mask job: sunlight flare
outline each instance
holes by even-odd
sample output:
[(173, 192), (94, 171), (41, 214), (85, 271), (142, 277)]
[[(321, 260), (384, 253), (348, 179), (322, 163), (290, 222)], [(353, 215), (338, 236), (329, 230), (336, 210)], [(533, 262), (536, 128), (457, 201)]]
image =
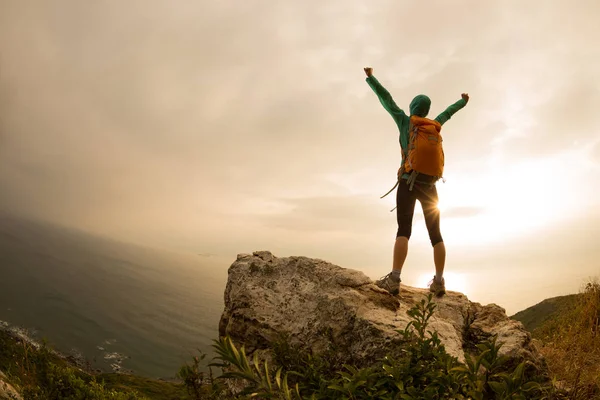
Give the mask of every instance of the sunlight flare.
[[(578, 211), (577, 200), (571, 188), (579, 183), (560, 166), (565, 165), (564, 155), (540, 159), (524, 160), (511, 166), (507, 165), (495, 165), (483, 174), (469, 176), (446, 185), (438, 185), (440, 196), (439, 208), (442, 213), (442, 227), (445, 239), (458, 244), (468, 245), (485, 243), (523, 236), (556, 223)], [(456, 210), (473, 210), (470, 214), (460, 214)]]

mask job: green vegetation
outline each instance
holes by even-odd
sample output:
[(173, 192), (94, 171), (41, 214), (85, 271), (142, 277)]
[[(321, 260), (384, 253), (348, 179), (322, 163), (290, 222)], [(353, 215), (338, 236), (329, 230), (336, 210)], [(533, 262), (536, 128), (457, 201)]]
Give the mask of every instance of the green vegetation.
[(500, 346), (494, 338), (488, 342), (478, 345), (476, 354), (469, 356), (464, 365), (448, 354), (436, 333), (427, 330), (428, 322), (434, 312), (435, 306), (431, 295), (409, 310), (412, 320), (404, 330), (400, 331), (402, 355), (397, 358), (386, 357), (374, 366), (361, 368), (353, 365), (338, 365), (333, 353), (316, 355), (291, 346), (285, 342), (274, 345), (270, 362), (259, 360), (256, 354), (251, 361), (247, 356), (243, 346), (239, 350), (228, 337), (216, 341), (214, 346), (218, 355), (211, 366), (221, 368), (224, 373), (217, 378), (200, 371), (199, 365), (203, 357), (195, 358), (193, 364), (183, 367), (180, 373), (191, 396), (196, 399), (300, 399), (454, 399), (555, 399), (562, 398), (560, 393), (539, 376), (532, 365), (524, 362), (514, 368), (510, 367), (507, 357), (499, 355)]
[(551, 318), (533, 330), (532, 335), (538, 341), (541, 354), (546, 358), (552, 378), (557, 386), (566, 388), (569, 393), (569, 399), (600, 399), (600, 284), (597, 280), (586, 284), (581, 293), (575, 297), (573, 302), (560, 313)]
[(5, 372), (10, 383), (17, 387), (25, 399), (115, 399), (200, 399), (213, 400), (248, 399), (317, 400), (402, 399), (471, 399), (476, 400), (499, 399), (600, 399), (600, 283), (590, 283), (580, 295), (554, 299), (537, 308), (538, 316), (521, 312), (519, 318), (527, 318), (549, 367), (551, 380), (526, 361), (516, 365), (498, 352), (502, 346), (494, 338), (476, 346), (463, 364), (447, 353), (436, 332), (426, 329), (436, 307), (430, 295), (408, 311), (411, 321), (405, 329), (400, 331), (399, 351), (395, 357), (387, 356), (368, 368), (342, 363), (333, 347), (319, 354), (292, 345), (284, 338), (273, 344), (266, 361), (255, 354), (252, 359), (228, 337), (215, 341), (214, 346), (217, 355), (206, 369), (205, 355), (194, 357), (191, 363), (181, 367), (178, 376), (181, 382), (168, 382), (121, 374), (92, 374), (75, 367), (44, 345), (39, 349), (9, 333), (0, 331), (0, 370)]
[(0, 330), (0, 368), (6, 375), (10, 383), (22, 393), (24, 399), (99, 400), (109, 399), (114, 400), (155, 399), (182, 399), (187, 398), (185, 388), (180, 384), (158, 381), (132, 375), (114, 374), (101, 374), (95, 375), (84, 371), (71, 365), (44, 344), (38, 349), (27, 342), (8, 333)]
[(105, 383), (106, 387), (113, 390), (126, 391), (136, 391), (145, 398), (152, 399), (162, 399), (177, 400), (188, 399), (185, 387), (180, 383), (147, 378), (135, 375), (111, 373), (106, 373), (98, 375), (97, 379), (101, 380)]
[(576, 305), (580, 294), (573, 294), (571, 295), (562, 296), (546, 299), (539, 303), (515, 314), (510, 318), (520, 321), (528, 331), (533, 332), (539, 327), (547, 323), (561, 315), (572, 311)]

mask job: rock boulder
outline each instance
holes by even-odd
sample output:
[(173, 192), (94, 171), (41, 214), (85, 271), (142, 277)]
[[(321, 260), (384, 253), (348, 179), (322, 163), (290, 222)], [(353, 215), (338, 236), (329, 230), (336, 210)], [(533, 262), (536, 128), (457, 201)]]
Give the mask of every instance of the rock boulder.
[[(427, 296), (428, 290), (402, 285), (400, 296), (393, 296), (378, 287), (363, 272), (343, 268), (322, 260), (303, 257), (278, 258), (266, 250), (251, 254), (240, 254), (229, 269), (225, 297), (225, 309), (222, 315), (219, 328), (221, 336), (229, 335), (236, 343), (244, 344), (248, 353), (268, 349), (273, 341), (284, 335), (294, 344), (308, 347), (317, 352), (333, 344), (344, 361), (360, 366), (370, 365), (386, 354), (394, 354), (395, 345), (400, 337), (398, 330), (403, 330), (410, 320), (406, 311)], [(478, 343), (496, 334), (503, 345), (500, 352), (518, 361), (526, 359), (543, 368), (543, 361), (531, 343), (531, 338), (520, 322), (508, 318), (504, 309), (494, 304), (484, 305), (469, 301), (465, 294), (449, 291), (444, 297), (435, 299), (436, 309), (428, 328), (437, 332), (448, 353), (463, 361), (466, 353), (473, 350)]]

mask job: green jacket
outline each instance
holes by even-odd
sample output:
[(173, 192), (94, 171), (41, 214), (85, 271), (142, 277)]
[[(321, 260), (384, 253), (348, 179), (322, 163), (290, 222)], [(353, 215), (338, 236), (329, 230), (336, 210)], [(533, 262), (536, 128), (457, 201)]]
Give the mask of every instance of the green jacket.
[[(384, 108), (390, 113), (399, 129), (399, 141), (402, 149), (407, 149), (409, 138), (408, 131), (409, 127), (410, 117), (406, 115), (404, 111), (397, 106), (389, 92), (384, 88), (374, 76), (366, 77), (366, 81), (376, 94)], [(410, 115), (416, 115), (425, 118), (429, 111), (431, 102), (427, 96), (423, 95), (418, 95), (412, 101), (410, 105)], [(446, 122), (458, 111), (464, 107), (467, 103), (464, 99), (460, 99), (449, 107), (434, 119), (442, 125)]]

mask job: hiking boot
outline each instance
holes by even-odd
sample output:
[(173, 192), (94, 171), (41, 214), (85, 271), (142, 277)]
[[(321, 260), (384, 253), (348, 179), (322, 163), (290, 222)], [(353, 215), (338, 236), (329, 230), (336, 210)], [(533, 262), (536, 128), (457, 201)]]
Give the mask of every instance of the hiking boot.
[(387, 291), (393, 295), (398, 295), (400, 290), (400, 285), (401, 279), (395, 280), (392, 275), (392, 273), (390, 273), (379, 280), (375, 282), (376, 286), (377, 286)]
[(434, 292), (436, 296), (443, 296), (446, 292), (445, 285), (445, 281), (443, 277), (438, 281), (434, 275), (429, 287), (430, 292)]

